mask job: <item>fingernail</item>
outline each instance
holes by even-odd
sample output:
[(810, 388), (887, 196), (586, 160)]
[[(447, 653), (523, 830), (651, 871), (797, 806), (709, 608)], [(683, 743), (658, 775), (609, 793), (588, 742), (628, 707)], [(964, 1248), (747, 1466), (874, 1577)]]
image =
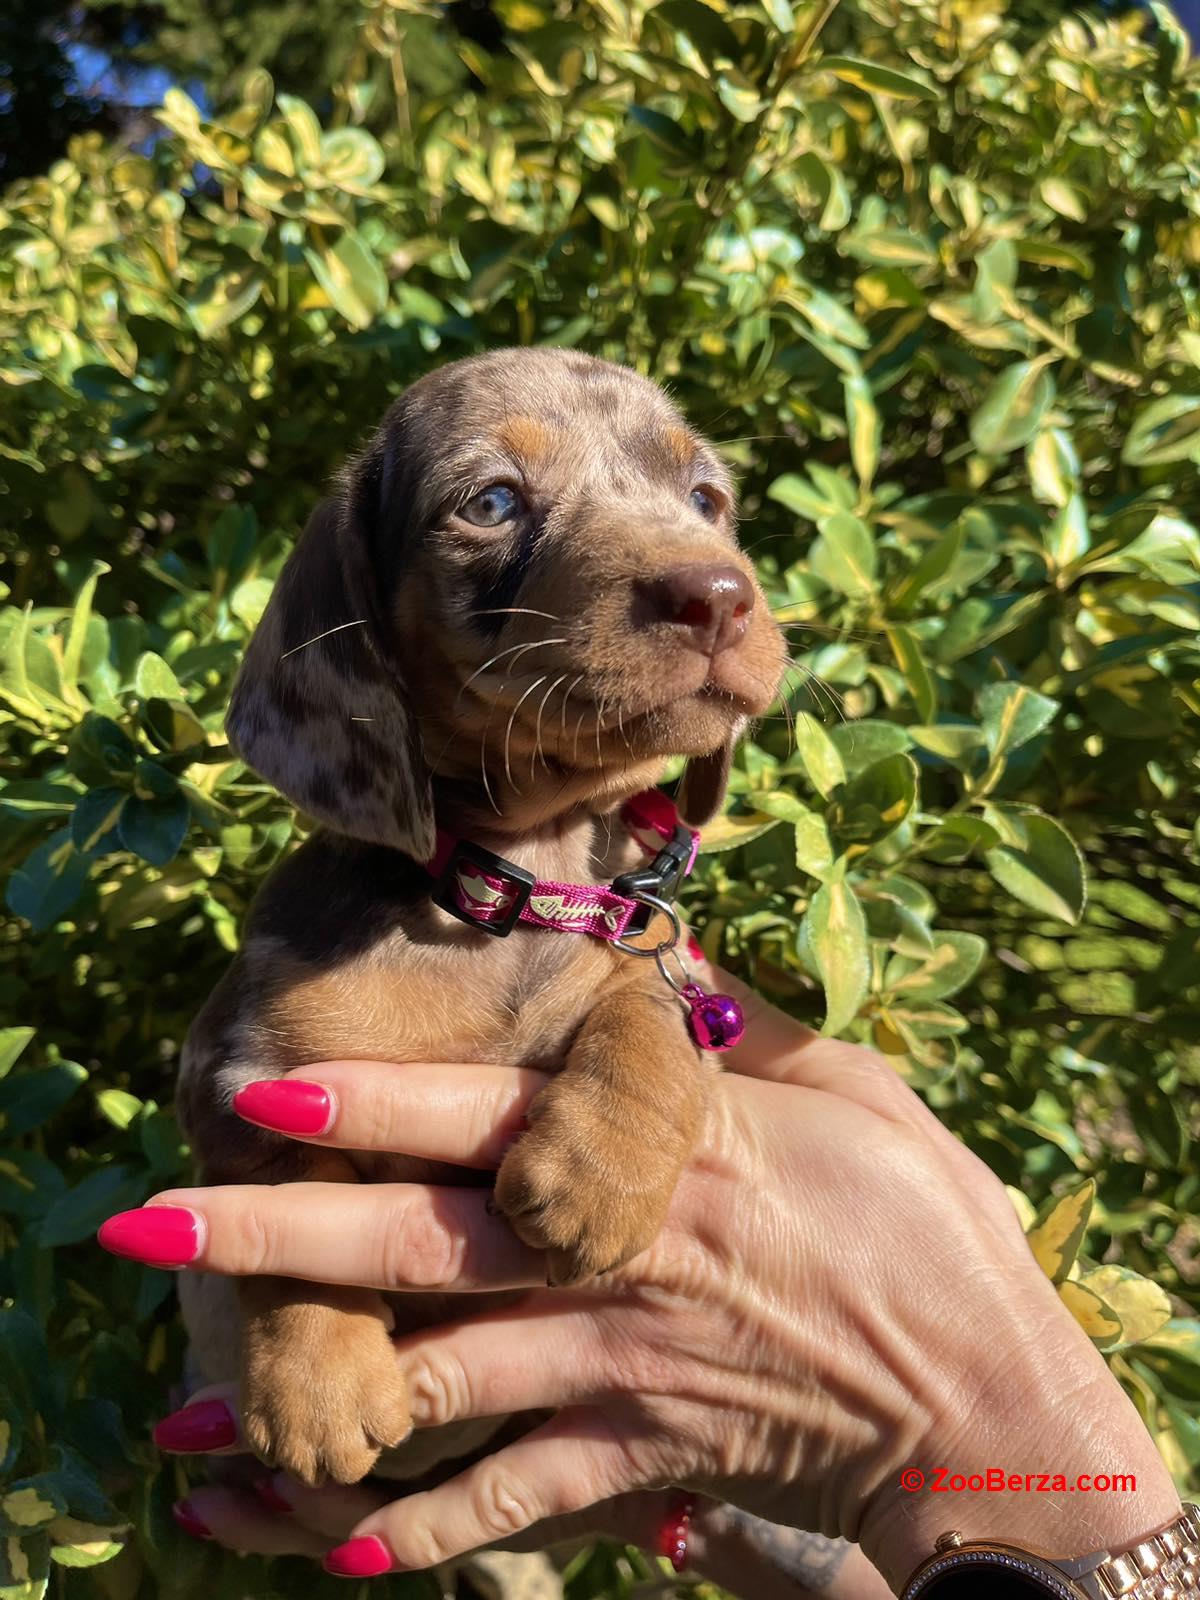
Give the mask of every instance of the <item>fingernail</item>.
[(199, 1539), (210, 1539), (214, 1536), (211, 1531), (196, 1513), (187, 1499), (172, 1505), (172, 1515), (177, 1524), (190, 1536)]
[(189, 1209), (161, 1204), (123, 1212), (110, 1217), (99, 1229), (97, 1238), (100, 1245), (113, 1254), (160, 1268), (177, 1268), (190, 1264), (199, 1253), (201, 1240), (200, 1218)]
[(252, 1487), (260, 1502), (271, 1511), (281, 1515), (293, 1515), (294, 1509), (278, 1488), (276, 1479), (269, 1475), (262, 1475), (254, 1480)]
[(328, 1091), (319, 1084), (295, 1079), (272, 1079), (253, 1082), (240, 1089), (233, 1098), (233, 1109), (245, 1120), (273, 1131), (295, 1136), (316, 1136), (326, 1132), (333, 1120), (333, 1101)]
[(381, 1539), (372, 1535), (352, 1539), (328, 1552), (323, 1561), (324, 1569), (335, 1576), (355, 1578), (362, 1578), (380, 1575), (391, 1570), (394, 1566), (393, 1557)]
[(224, 1401), (214, 1399), (194, 1403), (160, 1420), (153, 1429), (153, 1441), (160, 1449), (174, 1453), (206, 1453), (233, 1445), (238, 1439), (237, 1420)]
[(687, 943), (687, 950), (689, 955), (694, 960), (700, 961), (705, 959), (704, 952), (702, 947), (694, 935), (689, 935)]

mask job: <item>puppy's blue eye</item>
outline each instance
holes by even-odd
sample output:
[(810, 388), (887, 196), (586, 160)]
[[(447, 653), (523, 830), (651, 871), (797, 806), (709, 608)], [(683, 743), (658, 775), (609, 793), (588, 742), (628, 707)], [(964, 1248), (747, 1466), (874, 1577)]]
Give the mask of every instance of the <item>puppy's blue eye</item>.
[(488, 486), (475, 495), (461, 508), (460, 515), (464, 520), (476, 526), (489, 527), (497, 526), (513, 519), (525, 509), (524, 501), (516, 490), (505, 484), (494, 484)]
[(692, 490), (690, 498), (691, 505), (708, 521), (715, 521), (718, 514), (718, 506), (713, 496), (706, 490), (702, 488), (697, 488)]

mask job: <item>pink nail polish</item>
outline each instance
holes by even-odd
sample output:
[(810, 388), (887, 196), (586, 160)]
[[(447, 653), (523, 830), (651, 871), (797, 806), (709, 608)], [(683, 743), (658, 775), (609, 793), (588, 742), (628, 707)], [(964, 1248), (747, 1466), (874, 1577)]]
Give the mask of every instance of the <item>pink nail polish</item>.
[(172, 1515), (177, 1524), (191, 1537), (199, 1539), (210, 1539), (214, 1536), (211, 1531), (196, 1513), (188, 1500), (184, 1500), (172, 1505)]
[(705, 959), (704, 952), (702, 947), (694, 935), (689, 935), (687, 942), (687, 950), (690, 957), (694, 960), (700, 961)]
[(149, 1206), (116, 1214), (105, 1222), (98, 1231), (97, 1238), (102, 1247), (116, 1255), (136, 1260), (148, 1265), (163, 1268), (183, 1267), (194, 1260), (200, 1249), (200, 1224), (197, 1215), (186, 1208), (163, 1205)]
[(354, 1538), (328, 1552), (323, 1561), (325, 1570), (336, 1576), (355, 1578), (375, 1577), (393, 1569), (394, 1564), (393, 1557), (381, 1539), (373, 1535)]
[(321, 1135), (327, 1131), (333, 1118), (333, 1103), (329, 1092), (318, 1084), (289, 1078), (257, 1081), (243, 1087), (233, 1098), (234, 1111), (242, 1118), (259, 1126), (288, 1135), (307, 1137)]
[(233, 1446), (238, 1440), (237, 1420), (224, 1401), (213, 1399), (194, 1403), (160, 1420), (153, 1429), (153, 1439), (158, 1448), (173, 1453), (205, 1453)]

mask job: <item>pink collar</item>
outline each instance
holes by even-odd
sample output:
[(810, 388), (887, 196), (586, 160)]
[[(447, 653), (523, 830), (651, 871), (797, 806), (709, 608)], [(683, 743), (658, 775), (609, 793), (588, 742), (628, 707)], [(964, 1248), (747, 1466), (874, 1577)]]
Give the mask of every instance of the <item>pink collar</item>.
[(424, 867), (436, 880), (430, 895), (435, 903), (472, 927), (503, 938), (519, 923), (562, 931), (590, 934), (614, 944), (645, 929), (656, 902), (672, 902), (681, 880), (693, 870), (700, 834), (680, 821), (674, 802), (657, 788), (636, 795), (622, 806), (619, 815), (626, 828), (652, 859), (646, 868), (619, 875), (610, 885), (596, 886), (541, 880), (517, 864), (438, 829), (436, 851)]

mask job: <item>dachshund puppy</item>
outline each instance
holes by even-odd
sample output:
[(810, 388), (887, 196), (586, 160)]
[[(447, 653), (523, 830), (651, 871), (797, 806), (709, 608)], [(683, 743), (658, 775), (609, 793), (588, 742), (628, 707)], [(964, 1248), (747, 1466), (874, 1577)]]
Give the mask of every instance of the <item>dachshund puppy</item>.
[[(785, 646), (734, 533), (734, 490), (726, 468), (655, 384), (628, 369), (571, 351), (524, 347), (457, 361), (422, 377), (393, 406), (333, 497), (316, 510), (277, 584), (234, 687), (227, 727), (235, 751), (321, 826), (270, 876), (251, 909), (242, 950), (192, 1026), (183, 1051), (178, 1104), (206, 1183), (473, 1181), (470, 1174), (409, 1160), (307, 1147), (245, 1124), (230, 1103), (246, 1083), (325, 1059), (524, 1064), (555, 1074), (497, 1175), (494, 1201), (526, 1243), (545, 1252), (550, 1282), (570, 1285), (625, 1262), (652, 1242), (698, 1132), (714, 1068), (689, 1039), (686, 1012), (655, 966), (600, 940), (521, 926), (498, 939), (434, 905), (428, 871), (440, 827), (551, 880), (597, 885), (646, 862), (644, 851), (615, 818), (621, 803), (655, 783), (669, 755), (690, 757), (677, 803), (688, 821), (700, 825), (720, 807), (733, 742), (773, 698), (785, 663)], [(306, 1482), (358, 1480), (410, 1433), (408, 1402), (391, 1337), (454, 1314), (446, 1295), (396, 1296), (275, 1279), (226, 1280), (186, 1274), (182, 1289), (195, 1358), (207, 1382), (239, 1378), (246, 1438), (258, 1454)], [(424, 1429), (386, 1469), (411, 1478), (483, 1444), (503, 1419), (443, 1438)], [(659, 917), (643, 935), (651, 950), (667, 926)]]

